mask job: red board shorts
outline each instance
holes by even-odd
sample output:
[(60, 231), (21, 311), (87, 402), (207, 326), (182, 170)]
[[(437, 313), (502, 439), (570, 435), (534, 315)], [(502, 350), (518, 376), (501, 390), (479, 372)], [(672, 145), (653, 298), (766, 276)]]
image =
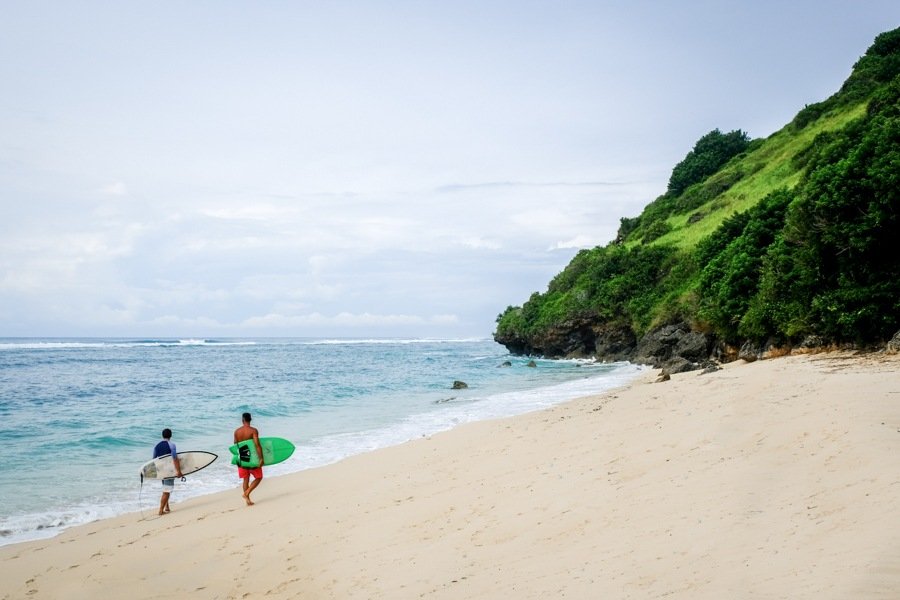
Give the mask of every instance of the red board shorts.
[(250, 468), (239, 467), (238, 468), (238, 474), (240, 478), (247, 478), (252, 475), (254, 479), (263, 479), (263, 471), (262, 467)]

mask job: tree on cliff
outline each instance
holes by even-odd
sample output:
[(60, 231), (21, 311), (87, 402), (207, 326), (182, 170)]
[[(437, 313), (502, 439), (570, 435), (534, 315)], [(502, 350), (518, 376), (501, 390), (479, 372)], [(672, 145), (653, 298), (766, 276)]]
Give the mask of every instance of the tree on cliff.
[(698, 183), (715, 173), (733, 157), (746, 150), (750, 142), (748, 134), (740, 130), (735, 130), (725, 134), (721, 133), (719, 129), (715, 129), (699, 139), (685, 158), (674, 167), (668, 183), (667, 195), (678, 196), (693, 184)]

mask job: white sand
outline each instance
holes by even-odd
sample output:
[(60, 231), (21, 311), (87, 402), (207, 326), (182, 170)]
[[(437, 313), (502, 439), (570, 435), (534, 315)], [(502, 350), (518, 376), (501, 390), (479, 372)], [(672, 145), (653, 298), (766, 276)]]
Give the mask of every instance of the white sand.
[(497, 598), (718, 598), (900, 598), (900, 356), (838, 354), (732, 363), (714, 374), (684, 373), (658, 384), (652, 374), (626, 389), (576, 401), (539, 413), (460, 427), (453, 431), (293, 475), (265, 480), (255, 494), (256, 506), (246, 508), (238, 490), (179, 503), (176, 491), (170, 516), (145, 520), (133, 514), (68, 530), (54, 539), (0, 548), (0, 598), (339, 598)]

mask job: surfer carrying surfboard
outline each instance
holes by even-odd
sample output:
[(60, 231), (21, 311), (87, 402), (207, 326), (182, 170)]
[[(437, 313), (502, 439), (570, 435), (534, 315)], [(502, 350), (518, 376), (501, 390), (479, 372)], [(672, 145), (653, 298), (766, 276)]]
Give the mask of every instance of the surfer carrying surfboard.
[[(165, 456), (171, 455), (174, 465), (177, 477), (182, 477), (179, 459), (177, 455), (176, 446), (171, 440), (172, 432), (168, 427), (162, 430), (162, 440), (155, 445), (153, 455), (154, 459)], [(162, 480), (162, 493), (160, 502), (159, 515), (163, 515), (170, 512), (169, 501), (170, 495), (174, 488), (174, 478), (167, 478)]]
[[(241, 427), (237, 428), (234, 433), (234, 443), (238, 444), (241, 442), (252, 440), (254, 444), (258, 458), (258, 466), (252, 468), (248, 467), (238, 466), (238, 474), (242, 479), (243, 497), (247, 505), (251, 507), (254, 503), (251, 500), (250, 495), (258, 486), (263, 477), (263, 466), (264, 462), (263, 453), (260, 443), (258, 430), (250, 425), (252, 417), (249, 412), (242, 413), (242, 423)], [(252, 475), (253, 481), (249, 481)]]

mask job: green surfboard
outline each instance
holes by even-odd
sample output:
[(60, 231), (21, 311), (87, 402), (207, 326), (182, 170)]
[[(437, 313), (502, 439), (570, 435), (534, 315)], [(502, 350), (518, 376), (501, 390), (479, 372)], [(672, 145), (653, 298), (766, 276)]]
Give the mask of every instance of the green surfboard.
[[(291, 456), (295, 448), (294, 444), (287, 439), (275, 437), (260, 437), (259, 441), (263, 452), (264, 466), (268, 466), (282, 462)], [(232, 464), (247, 468), (254, 468), (259, 466), (259, 457), (253, 440), (246, 440), (233, 445), (229, 449), (232, 454)]]

